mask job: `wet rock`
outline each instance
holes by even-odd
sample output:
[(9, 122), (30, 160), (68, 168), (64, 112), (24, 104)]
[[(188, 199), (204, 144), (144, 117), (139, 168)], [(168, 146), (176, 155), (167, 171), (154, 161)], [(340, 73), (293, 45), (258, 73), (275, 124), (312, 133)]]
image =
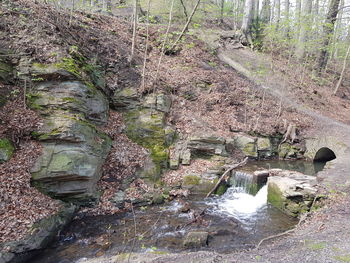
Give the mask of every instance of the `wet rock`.
[(20, 240), (11, 242), (4, 243), (0, 245), (0, 262), (27, 262), (27, 258), (31, 256), (30, 252), (33, 252), (45, 248), (54, 238), (57, 234), (71, 219), (77, 207), (71, 205), (65, 204), (67, 205), (62, 205), (61, 209), (55, 214), (41, 220), (33, 225), (31, 232), (27, 236)]
[(5, 138), (1, 139), (0, 140), (0, 163), (5, 162), (11, 159), (11, 158), (13, 154), (15, 149), (11, 141)]
[(258, 185), (262, 185), (266, 183), (268, 178), (270, 175), (270, 174), (268, 170), (264, 170), (262, 171), (255, 171), (253, 174), (254, 178), (254, 182), (258, 184)]
[(309, 211), (311, 205), (316, 196), (317, 190), (316, 186), (317, 182), (315, 177), (305, 175), (300, 173), (285, 170), (280, 172), (277, 176), (273, 176), (268, 178), (268, 201), (274, 206), (289, 215), (296, 217), (300, 214)]
[(198, 248), (203, 247), (207, 245), (208, 237), (208, 232), (189, 232), (186, 236), (183, 243), (183, 246), (187, 248)]
[(198, 194), (202, 195), (206, 194), (211, 190), (212, 190), (215, 185), (217, 181), (217, 176), (216, 178), (208, 179), (195, 174), (190, 174), (192, 175), (185, 175), (183, 178), (182, 188), (184, 189), (188, 189), (193, 194)]
[(184, 203), (180, 209), (178, 210), (183, 213), (188, 213), (190, 211), (191, 207), (189, 203), (188, 202), (184, 202)]

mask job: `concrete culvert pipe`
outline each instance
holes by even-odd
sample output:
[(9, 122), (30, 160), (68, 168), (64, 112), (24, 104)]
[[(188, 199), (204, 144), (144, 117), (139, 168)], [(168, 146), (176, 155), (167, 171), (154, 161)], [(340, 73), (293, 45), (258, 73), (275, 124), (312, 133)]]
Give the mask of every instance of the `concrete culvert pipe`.
[(326, 147), (322, 147), (324, 148), (320, 148), (317, 152), (314, 159), (314, 162), (327, 162), (336, 159), (336, 156), (334, 152), (330, 149)]

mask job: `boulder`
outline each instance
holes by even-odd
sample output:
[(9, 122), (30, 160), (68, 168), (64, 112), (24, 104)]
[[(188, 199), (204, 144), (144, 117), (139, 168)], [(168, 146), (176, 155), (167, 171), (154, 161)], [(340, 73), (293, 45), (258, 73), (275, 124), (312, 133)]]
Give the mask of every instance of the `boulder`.
[(106, 123), (108, 118), (108, 111), (109, 109), (107, 100), (103, 93), (92, 86), (86, 85), (79, 81), (52, 81), (48, 82), (43, 82), (36, 85), (32, 88), (31, 92), (27, 95), (28, 99), (28, 103), (31, 108), (37, 110), (43, 115), (47, 116), (59, 111), (66, 111), (67, 115), (77, 119), (86, 120), (98, 125), (102, 125)]
[(183, 246), (186, 248), (200, 248), (206, 246), (207, 246), (208, 238), (209, 235), (208, 232), (200, 231), (202, 232), (197, 231), (199, 232), (188, 232), (183, 242)]
[(143, 101), (143, 106), (147, 108), (152, 108), (162, 112), (169, 113), (170, 111), (171, 106), (172, 102), (170, 96), (161, 93), (159, 94), (151, 94), (145, 97)]
[(5, 138), (1, 139), (0, 140), (0, 163), (8, 161), (12, 156), (14, 152), (15, 149), (11, 141)]
[(238, 135), (234, 137), (234, 146), (242, 151), (245, 156), (253, 158), (257, 158), (258, 156), (258, 151), (256, 141), (258, 139), (243, 135)]
[(316, 184), (316, 178), (314, 177), (305, 175), (297, 172), (287, 171), (284, 170), (274, 176), (268, 177), (268, 201), (274, 206), (289, 215), (296, 217), (300, 214), (309, 211), (310, 208), (316, 196), (317, 191)]
[(149, 174), (149, 179), (153, 180), (157, 180), (162, 170), (168, 167), (168, 159), (169, 155), (168, 151), (169, 143), (167, 139), (167, 135), (165, 131), (165, 113), (160, 111), (149, 108), (137, 108), (123, 113), (123, 115), (126, 127), (126, 133), (129, 138), (135, 142), (149, 150), (152, 159), (154, 163), (156, 168), (153, 174)]
[[(29, 106), (39, 112), (43, 119), (43, 126), (35, 133), (43, 148), (43, 153), (37, 160), (31, 171), (33, 183), (39, 190), (55, 198), (86, 205), (97, 198), (96, 183), (101, 176), (101, 168), (111, 147), (111, 139), (105, 134), (98, 131), (96, 125), (101, 125), (107, 123), (108, 111), (108, 102), (102, 92), (91, 86), (78, 81), (45, 81), (34, 86), (29, 94)], [(51, 70), (45, 76), (57, 77), (60, 71)], [(47, 71), (51, 67), (45, 67)]]
[(205, 177), (195, 174), (189, 174), (184, 176), (183, 175), (183, 179), (182, 188), (190, 190), (191, 194), (205, 195), (210, 191), (213, 189), (217, 182), (218, 178), (216, 177), (209, 178)]
[(215, 155), (226, 156), (228, 155), (226, 151), (225, 144), (225, 139), (221, 137), (214, 136), (208, 135), (204, 135), (200, 136), (196, 136), (192, 137), (188, 140), (187, 146), (194, 154), (205, 155)]
[(77, 207), (67, 204), (62, 205), (61, 209), (55, 214), (45, 218), (34, 224), (29, 234), (21, 240), (3, 243), (0, 246), (0, 262), (27, 262), (28, 258), (32, 255), (31, 252), (36, 252), (47, 247), (48, 244), (56, 237), (58, 233), (71, 219)]
[(117, 90), (114, 94), (112, 98), (112, 105), (117, 109), (123, 108), (126, 109), (135, 109), (140, 103), (140, 96), (137, 90), (137, 88), (133, 87), (128, 87), (130, 88), (126, 88), (119, 90)]

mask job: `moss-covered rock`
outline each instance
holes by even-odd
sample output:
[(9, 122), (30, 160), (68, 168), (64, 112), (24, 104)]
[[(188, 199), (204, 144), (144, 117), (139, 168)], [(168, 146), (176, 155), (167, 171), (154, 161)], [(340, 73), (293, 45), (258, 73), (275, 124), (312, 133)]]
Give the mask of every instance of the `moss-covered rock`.
[(245, 156), (253, 158), (257, 158), (258, 156), (258, 151), (256, 142), (256, 138), (254, 138), (244, 135), (236, 135), (234, 139), (234, 146), (242, 151)]
[(14, 70), (13, 66), (2, 58), (0, 56), (0, 81), (5, 83), (10, 82), (13, 78), (14, 74)]
[(141, 107), (143, 108), (138, 108), (128, 111), (123, 114), (126, 127), (126, 134), (135, 142), (144, 147), (150, 151), (150, 155), (154, 163), (156, 168), (153, 175), (150, 175), (150, 179), (157, 180), (160, 174), (161, 170), (168, 167), (169, 150), (168, 149), (170, 145), (167, 136), (165, 122), (165, 113), (160, 111), (155, 110), (150, 108), (145, 108)]
[(300, 214), (309, 211), (314, 199), (315, 199), (317, 190), (315, 187), (316, 181), (314, 177), (308, 176), (295, 172), (291, 172), (286, 177), (286, 173), (284, 171), (284, 176), (274, 176), (268, 178), (268, 202), (285, 213), (294, 217), (296, 217)]
[(284, 159), (291, 159), (296, 158), (303, 155), (301, 153), (299, 148), (294, 145), (292, 145), (288, 143), (282, 143), (279, 148), (278, 152), (279, 158)]
[[(33, 185), (43, 192), (55, 198), (81, 204), (89, 204), (99, 196), (96, 190), (96, 184), (101, 175), (101, 168), (111, 147), (111, 139), (105, 134), (98, 131), (96, 125), (106, 124), (108, 115), (108, 102), (104, 94), (92, 85), (76, 80), (66, 80), (72, 78), (78, 78), (79, 74), (74, 72), (75, 68), (69, 70), (65, 67), (66, 73), (62, 73), (62, 69), (57, 69), (57, 65), (51, 66), (33, 65), (37, 70), (39, 76), (45, 76), (44, 81), (37, 82), (28, 94), (27, 99), (29, 106), (40, 113), (43, 119), (43, 125), (33, 134), (41, 143), (43, 147), (43, 152), (36, 162), (32, 170)], [(58, 75), (65, 80), (56, 79)]]
[(73, 114), (83, 115), (83, 118), (96, 124), (104, 124), (107, 122), (108, 114), (108, 102), (105, 96), (93, 86), (87, 85), (79, 81), (52, 81), (48, 82), (41, 82), (34, 86), (31, 91), (27, 94), (29, 107), (33, 109), (38, 110), (41, 114), (50, 115), (57, 111), (64, 111)]
[(224, 138), (216, 136), (206, 135), (197, 135), (197, 136), (190, 137), (188, 141), (187, 146), (191, 151), (194, 155), (217, 155), (226, 156), (228, 155), (226, 151), (225, 143), (226, 141)]
[(217, 182), (218, 178), (205, 178), (201, 176), (194, 174), (191, 175), (187, 175), (183, 177), (183, 179), (182, 188), (191, 190), (191, 194), (207, 195), (206, 194), (210, 191), (211, 191)]
[(8, 161), (12, 156), (14, 152), (15, 149), (11, 141), (5, 138), (1, 139), (0, 140), (0, 163)]

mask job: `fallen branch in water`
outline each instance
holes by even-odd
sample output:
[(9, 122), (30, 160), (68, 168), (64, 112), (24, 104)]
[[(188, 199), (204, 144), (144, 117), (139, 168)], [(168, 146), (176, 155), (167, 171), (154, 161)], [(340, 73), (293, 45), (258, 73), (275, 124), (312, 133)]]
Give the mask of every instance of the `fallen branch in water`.
[(229, 167), (223, 174), (220, 178), (217, 183), (212, 190), (208, 193), (206, 197), (208, 197), (215, 191), (227, 174), (233, 170), (234, 169), (238, 167), (242, 166), (246, 164), (248, 160), (248, 157), (246, 157), (243, 161), (235, 165)]

